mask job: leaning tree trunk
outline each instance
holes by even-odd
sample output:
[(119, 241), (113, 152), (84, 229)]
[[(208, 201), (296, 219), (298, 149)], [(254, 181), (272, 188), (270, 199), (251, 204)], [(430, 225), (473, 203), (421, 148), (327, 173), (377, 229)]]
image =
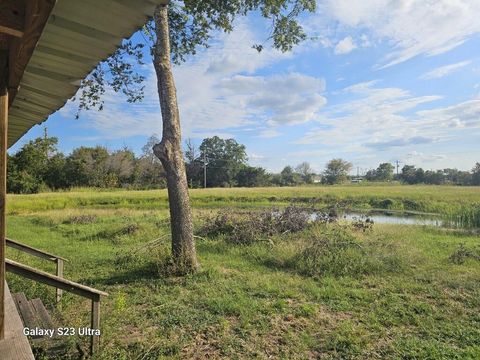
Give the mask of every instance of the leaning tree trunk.
[(160, 5), (155, 8), (154, 18), (156, 29), (156, 44), (154, 48), (154, 65), (157, 76), (157, 83), (163, 123), (162, 141), (154, 146), (154, 153), (161, 161), (166, 173), (169, 200), (172, 241), (172, 253), (175, 264), (185, 271), (194, 271), (198, 266), (193, 231), (192, 219), (185, 166), (181, 146), (181, 135), (180, 122), (175, 85), (172, 71), (168, 19), (168, 5)]

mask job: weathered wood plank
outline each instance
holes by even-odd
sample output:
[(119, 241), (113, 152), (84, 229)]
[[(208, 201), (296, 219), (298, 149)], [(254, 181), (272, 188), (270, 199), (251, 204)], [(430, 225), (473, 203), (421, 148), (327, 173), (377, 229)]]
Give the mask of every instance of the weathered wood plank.
[(25, 0), (2, 0), (0, 7), (0, 33), (5, 33), (5, 34), (17, 37), (22, 37), (24, 34), (25, 4)]
[[(17, 308), (23, 321), (24, 326), (33, 329), (40, 326), (39, 321), (36, 315), (33, 307), (30, 301), (28, 301), (24, 293), (17, 293), (13, 295)], [(34, 339), (40, 336), (33, 336)]]
[[(64, 266), (64, 260), (60, 258), (57, 258), (56, 261), (56, 275), (61, 278), (63, 278)], [(58, 304), (61, 300), (63, 292), (63, 290), (59, 288), (57, 288), (56, 291), (56, 301)]]
[(34, 360), (34, 358), (28, 339), (23, 333), (23, 324), (11, 295), (7, 284), (5, 284), (5, 302), (6, 318), (5, 339), (0, 341), (0, 358), (3, 360)]
[(0, 340), (4, 338), (5, 314), (4, 296), (5, 292), (4, 286), (5, 282), (5, 256), (6, 222), (6, 193), (7, 171), (7, 153), (8, 131), (8, 112), (9, 96), (7, 88), (7, 73), (8, 53), (5, 51), (0, 51)]
[(44, 329), (55, 329), (55, 326), (53, 321), (50, 315), (46, 309), (41, 299), (37, 298), (30, 301), (36, 314), (36, 316), (39, 321), (39, 325)]
[(7, 246), (30, 254), (53, 262), (56, 262), (57, 258), (68, 262), (68, 260), (60, 256), (49, 253), (35, 248), (25, 244), (20, 243), (14, 240), (6, 238), (6, 244)]
[(8, 88), (12, 89), (9, 100), (11, 105), (15, 97), (17, 92), (26, 67), (30, 59), (39, 40), (48, 19), (54, 7), (56, 0), (30, 0), (26, 3), (25, 12), (25, 28), (23, 38), (15, 38), (10, 47), (9, 71), (10, 69)]
[(5, 260), (6, 266), (6, 270), (15, 274), (55, 287), (59, 288), (90, 299), (95, 301), (99, 301), (101, 296), (108, 296), (108, 293), (83, 285), (74, 282), (25, 265), (8, 259)]
[[(100, 302), (98, 301), (92, 301), (91, 320), (91, 329), (99, 329), (100, 327)], [(95, 353), (98, 349), (100, 344), (100, 337), (98, 336), (92, 335), (91, 338), (91, 345), (90, 350), (91, 354)]]

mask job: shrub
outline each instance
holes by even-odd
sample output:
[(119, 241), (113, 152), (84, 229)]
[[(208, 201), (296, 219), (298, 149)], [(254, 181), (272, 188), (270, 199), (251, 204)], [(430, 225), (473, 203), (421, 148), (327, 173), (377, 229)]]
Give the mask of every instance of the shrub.
[(419, 202), (414, 200), (408, 199), (404, 199), (403, 202), (403, 206), (405, 210), (419, 211), (423, 209), (423, 205)]
[(356, 230), (359, 230), (365, 232), (369, 232), (373, 230), (374, 220), (366, 216), (362, 216), (358, 217), (353, 217), (351, 226)]
[(385, 209), (390, 209), (394, 205), (394, 201), (391, 199), (383, 199), (385, 200), (381, 200), (378, 204), (380, 208)]
[(358, 240), (354, 232), (352, 232), (353, 226), (343, 225), (336, 223), (331, 224), (325, 224), (315, 227), (311, 238), (307, 240), (303, 248), (294, 260), (294, 265), (299, 272), (306, 275), (315, 277), (328, 275), (337, 276), (350, 276), (354, 277), (383, 272), (396, 272), (404, 269), (405, 263), (391, 244), (382, 241), (366, 242), (362, 242)]
[(98, 218), (97, 215), (79, 215), (75, 216), (72, 216), (68, 218), (68, 219), (64, 221), (64, 224), (87, 224), (95, 222)]
[(291, 205), (282, 210), (274, 209), (265, 210), (261, 212), (234, 213), (232, 212), (220, 213), (215, 216), (206, 219), (202, 227), (199, 232), (201, 236), (214, 237), (222, 235), (226, 237), (227, 241), (236, 244), (250, 244), (259, 241), (265, 240), (274, 235), (297, 232), (305, 229), (311, 224), (310, 217), (310, 212), (300, 207)]
[(475, 260), (480, 261), (480, 250), (478, 249), (472, 249), (468, 248), (463, 244), (462, 244), (450, 255), (449, 260), (453, 263), (459, 265), (464, 264), (466, 260), (470, 258)]

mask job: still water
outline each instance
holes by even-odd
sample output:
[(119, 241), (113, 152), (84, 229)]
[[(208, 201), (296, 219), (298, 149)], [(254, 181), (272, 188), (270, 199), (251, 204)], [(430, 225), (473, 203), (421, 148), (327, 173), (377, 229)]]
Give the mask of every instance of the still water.
[[(424, 225), (440, 227), (443, 223), (441, 219), (423, 215), (402, 213), (380, 212), (364, 212), (366, 213), (351, 211), (346, 211), (338, 214), (338, 219), (343, 219), (350, 221), (369, 218), (375, 223), (380, 224), (388, 224), (411, 225)], [(323, 215), (319, 213), (313, 213), (310, 218), (314, 220)]]

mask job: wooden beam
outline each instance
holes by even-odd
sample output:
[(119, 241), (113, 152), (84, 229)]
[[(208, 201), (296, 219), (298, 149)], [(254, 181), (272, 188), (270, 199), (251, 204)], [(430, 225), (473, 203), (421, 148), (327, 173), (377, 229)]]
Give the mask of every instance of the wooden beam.
[[(92, 299), (91, 310), (91, 329), (100, 329), (100, 301), (93, 301)], [(93, 335), (92, 334), (91, 339), (90, 354), (92, 355), (97, 352), (100, 344), (99, 343), (100, 339), (99, 336)]]
[(25, 18), (25, 0), (2, 0), (0, 7), (0, 33), (1, 33), (21, 38), (24, 34)]
[(48, 273), (31, 267), (6, 258), (6, 270), (10, 272), (32, 280), (46, 284), (75, 294), (89, 299), (95, 301), (100, 301), (100, 296), (108, 296), (108, 293), (83, 285), (77, 283)]
[(5, 335), (5, 260), (6, 226), (6, 194), (7, 172), (7, 155), (8, 133), (8, 108), (9, 100), (8, 91), (6, 86), (8, 55), (7, 51), (0, 51), (0, 340), (3, 340)]
[(25, 360), (35, 360), (27, 337), (23, 333), (24, 326), (21, 319), (11, 294), (8, 288), (8, 284), (5, 284), (5, 310), (6, 308), (5, 317), (5, 322), (7, 325), (5, 333), (5, 339), (0, 342), (0, 357), (2, 360), (6, 359)]
[(64, 258), (32, 247), (7, 238), (6, 241), (6, 246), (28, 253), (31, 255), (55, 262), (59, 259), (63, 260), (68, 262), (68, 260)]
[(24, 34), (22, 38), (16, 38), (11, 41), (9, 59), (9, 72), (10, 70), (8, 85), (10, 92), (9, 104), (11, 105), (18, 91), (21, 79), (40, 38), (46, 24), (57, 0), (27, 0), (25, 8), (25, 21)]

